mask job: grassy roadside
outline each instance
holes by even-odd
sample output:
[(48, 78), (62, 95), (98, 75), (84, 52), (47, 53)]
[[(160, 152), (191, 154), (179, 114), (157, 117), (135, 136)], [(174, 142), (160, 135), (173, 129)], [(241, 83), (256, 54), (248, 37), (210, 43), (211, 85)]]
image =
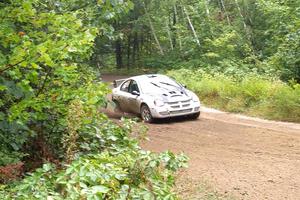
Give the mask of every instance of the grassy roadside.
[(197, 71), (193, 70), (182, 69), (178, 70), (172, 70), (167, 72), (168, 75), (173, 77), (180, 82), (184, 84), (198, 95), (204, 104), (212, 107), (231, 112), (242, 113), (252, 116), (260, 117), (268, 119), (293, 122), (300, 122), (300, 84), (295, 84), (289, 85), (279, 80), (271, 80), (264, 77), (260, 77), (256, 75), (247, 75), (247, 77), (241, 79), (230, 77), (220, 74), (211, 75), (200, 70)]

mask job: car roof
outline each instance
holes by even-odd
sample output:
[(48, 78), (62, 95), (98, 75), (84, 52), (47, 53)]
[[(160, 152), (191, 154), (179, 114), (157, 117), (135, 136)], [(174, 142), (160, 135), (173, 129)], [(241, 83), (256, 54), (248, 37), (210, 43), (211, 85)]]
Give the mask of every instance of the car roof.
[(147, 74), (143, 75), (140, 75), (129, 78), (131, 79), (139, 81), (145, 81), (153, 79), (166, 78), (168, 78), (168, 76), (160, 74)]

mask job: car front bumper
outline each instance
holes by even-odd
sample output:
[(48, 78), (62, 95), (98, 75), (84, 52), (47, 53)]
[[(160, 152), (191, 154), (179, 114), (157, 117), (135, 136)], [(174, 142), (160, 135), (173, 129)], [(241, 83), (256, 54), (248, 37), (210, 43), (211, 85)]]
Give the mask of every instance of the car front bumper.
[(194, 102), (192, 101), (188, 103), (183, 104), (185, 103), (178, 102), (175, 104), (170, 104), (168, 103), (161, 107), (154, 107), (150, 108), (152, 116), (152, 117), (157, 118), (167, 118), (171, 117), (182, 116), (196, 113), (200, 112), (200, 102)]

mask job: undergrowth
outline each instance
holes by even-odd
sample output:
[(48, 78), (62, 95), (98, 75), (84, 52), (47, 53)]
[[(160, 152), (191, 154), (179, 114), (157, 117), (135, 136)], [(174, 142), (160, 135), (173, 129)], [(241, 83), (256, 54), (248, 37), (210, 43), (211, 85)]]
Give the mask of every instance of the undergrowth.
[(66, 143), (66, 162), (60, 166), (49, 163), (45, 164), (34, 172), (25, 176), (23, 180), (10, 183), (6, 185), (0, 185), (0, 199), (50, 199), (54, 200), (71, 199), (171, 199), (177, 199), (177, 195), (172, 189), (175, 182), (173, 175), (180, 168), (186, 166), (187, 158), (183, 155), (175, 155), (169, 151), (158, 154), (142, 150), (138, 144), (138, 140), (130, 136), (135, 130), (146, 130), (141, 128), (134, 128), (136, 123), (131, 120), (123, 119), (120, 125), (116, 124), (108, 119), (105, 115), (100, 115), (97, 118), (88, 116), (90, 110), (79, 110), (76, 116), (72, 111), (74, 119), (81, 118), (83, 123), (76, 126), (71, 123), (77, 123), (77, 120), (70, 120), (70, 126), (75, 127), (71, 130), (71, 134), (66, 135), (64, 139)]

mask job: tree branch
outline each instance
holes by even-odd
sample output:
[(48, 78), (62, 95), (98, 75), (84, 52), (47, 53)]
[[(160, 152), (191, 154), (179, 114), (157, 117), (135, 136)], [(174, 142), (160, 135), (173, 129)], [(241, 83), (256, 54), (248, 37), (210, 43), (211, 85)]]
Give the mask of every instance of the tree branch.
[(36, 94), (36, 97), (38, 97), (44, 89), (49, 76), (52, 70), (53, 69), (49, 69), (49, 71), (48, 71), (44, 80), (41, 87), (39, 88)]
[(7, 66), (3, 69), (0, 69), (0, 75), (7, 70), (16, 66), (25, 61), (25, 58), (24, 60), (17, 62), (19, 63), (14, 64), (10, 64), (6, 65)]

